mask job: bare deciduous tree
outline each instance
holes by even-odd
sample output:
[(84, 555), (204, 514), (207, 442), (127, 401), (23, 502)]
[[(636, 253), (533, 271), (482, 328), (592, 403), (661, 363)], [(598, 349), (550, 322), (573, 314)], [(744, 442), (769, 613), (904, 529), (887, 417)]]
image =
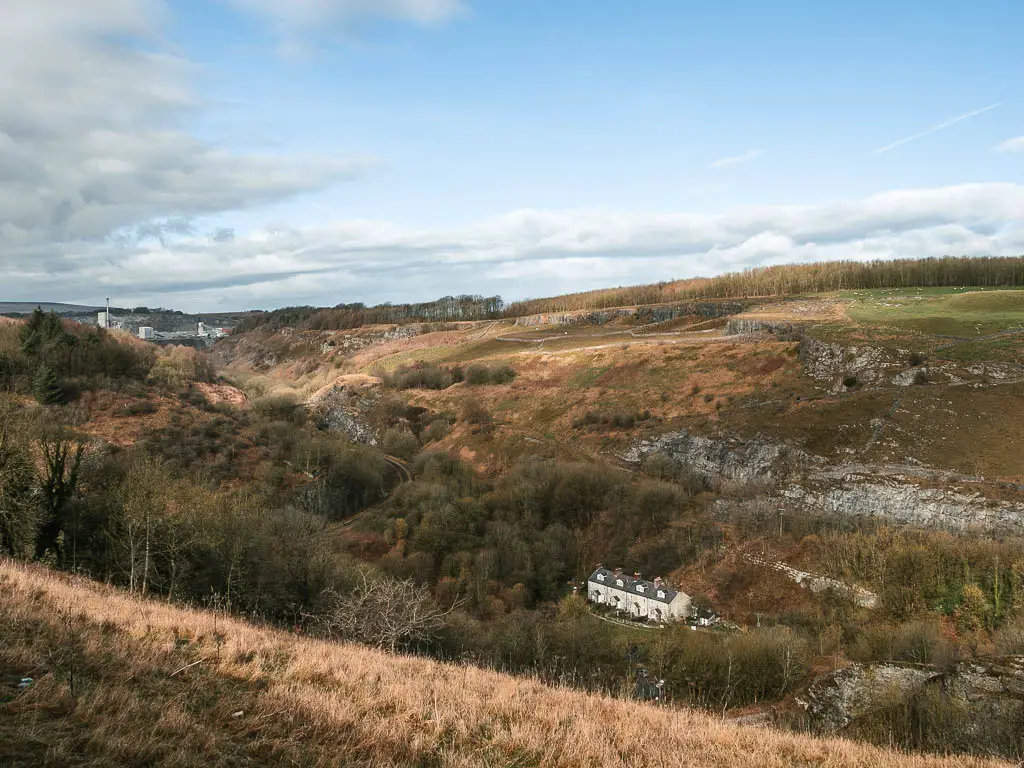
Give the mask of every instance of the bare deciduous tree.
[(71, 433), (62, 423), (45, 430), (37, 442), (43, 459), (42, 470), (38, 482), (41, 493), (43, 519), (36, 542), (36, 559), (41, 559), (49, 552), (55, 553), (59, 564), (64, 564), (64, 552), (60, 542), (67, 523), (72, 501), (77, 491), (81, 467), (86, 448), (85, 442)]
[(458, 601), (445, 611), (433, 601), (428, 588), (409, 580), (399, 580), (388, 577), (376, 577), (365, 571), (359, 574), (356, 586), (349, 592), (331, 594), (331, 607), (324, 619), (328, 634), (333, 637), (360, 642), (394, 651), (431, 640), (444, 625), (445, 619), (457, 606)]

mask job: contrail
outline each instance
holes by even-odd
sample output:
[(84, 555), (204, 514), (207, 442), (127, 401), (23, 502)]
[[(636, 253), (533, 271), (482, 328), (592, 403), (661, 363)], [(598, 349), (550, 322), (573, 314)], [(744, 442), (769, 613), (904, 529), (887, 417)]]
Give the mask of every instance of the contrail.
[(998, 102), (993, 104), (953, 118), (913, 135), (901, 139), (875, 150), (876, 154), (884, 153), (902, 145), (909, 143), (923, 137), (939, 131), (965, 120), (997, 108), (1001, 106), (1003, 102)]

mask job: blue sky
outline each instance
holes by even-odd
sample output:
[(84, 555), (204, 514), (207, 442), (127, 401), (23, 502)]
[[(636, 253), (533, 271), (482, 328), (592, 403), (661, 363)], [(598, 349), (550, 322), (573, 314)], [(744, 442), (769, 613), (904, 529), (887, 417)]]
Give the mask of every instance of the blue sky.
[[(18, 1), (16, 52), (0, 54), (0, 94), (40, 101), (31, 119), (0, 108), (0, 131), (20, 169), (52, 166), (57, 134), (63, 171), (47, 170), (42, 205), (30, 211), (0, 184), (0, 242), (7, 218), (12, 298), (90, 301), (112, 293), (122, 301), (189, 308), (426, 299), (447, 292), (497, 293), (514, 298), (810, 259), (1024, 252), (1024, 139), (1020, 44), (1024, 7), (1018, 2), (849, 3), (530, 0), (55, 0), (49, 14)], [(81, 115), (43, 103), (61, 96), (31, 84), (64, 75), (76, 94), (97, 92)], [(33, 60), (55, 44), (71, 52), (58, 62)], [(81, 66), (98, 55), (112, 60), (103, 70)], [(208, 237), (216, 229), (232, 229), (235, 237)], [(126, 93), (101, 85), (122, 79)]]

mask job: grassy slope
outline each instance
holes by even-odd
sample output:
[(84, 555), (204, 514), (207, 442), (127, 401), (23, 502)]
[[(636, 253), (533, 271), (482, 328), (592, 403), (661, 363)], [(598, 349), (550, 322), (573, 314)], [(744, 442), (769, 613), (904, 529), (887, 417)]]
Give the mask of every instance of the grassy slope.
[[(466, 323), (457, 330), (377, 343), (351, 354), (339, 346), (327, 356), (310, 358), (313, 373), (295, 378), (292, 363), (267, 373), (305, 393), (323, 386), (343, 372), (380, 373), (417, 360), (462, 366), (478, 361), (511, 365), (520, 375), (512, 384), (487, 387), (454, 387), (443, 392), (409, 391), (414, 404), (457, 414), (468, 397), (481, 402), (499, 424), (492, 437), (458, 427), (440, 447), (466, 450), (481, 468), (506, 466), (517, 454), (609, 457), (643, 432), (683, 428), (790, 440), (828, 458), (874, 462), (917, 460), (939, 467), (1019, 482), (1024, 475), (1020, 452), (1006, 449), (1024, 436), (1024, 388), (993, 377), (990, 388), (935, 386), (911, 389), (899, 387), (830, 394), (804, 374), (793, 343), (722, 338), (719, 331), (636, 338), (624, 324), (520, 327), (506, 322)], [(912, 349), (933, 361), (1024, 363), (1024, 334), (977, 340), (977, 328), (997, 332), (1024, 323), (1024, 291), (915, 289), (907, 291), (860, 291), (767, 303), (744, 314), (749, 318), (801, 323), (812, 336), (846, 345), (888, 348), (896, 360)], [(647, 411), (655, 418), (634, 429), (573, 429), (573, 421), (587, 413), (636, 413)], [(325, 340), (348, 335), (310, 332), (291, 335), (296, 344), (320, 348)], [(956, 331), (972, 341), (953, 341), (939, 331)], [(884, 440), (877, 439), (876, 422), (885, 422)]]
[[(757, 727), (734, 726), (700, 714), (662, 709), (545, 686), (472, 668), (384, 654), (367, 649), (304, 639), (207, 613), (139, 600), (87, 581), (0, 560), (0, 703), (0, 764), (69, 766), (273, 764), (399, 766), (841, 766), (995, 766), (984, 761), (907, 756), (841, 740), (819, 740)], [(26, 674), (37, 683), (19, 694), (13, 683)]]
[(846, 310), (853, 319), (869, 325), (892, 326), (934, 334), (969, 338), (1024, 327), (1024, 290), (954, 292), (934, 290), (922, 291), (865, 292)]

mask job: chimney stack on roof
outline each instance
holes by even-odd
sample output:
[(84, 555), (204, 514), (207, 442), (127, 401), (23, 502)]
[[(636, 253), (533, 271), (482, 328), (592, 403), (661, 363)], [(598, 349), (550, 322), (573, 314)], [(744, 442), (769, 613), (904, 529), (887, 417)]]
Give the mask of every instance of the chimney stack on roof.
[(618, 577), (622, 576), (622, 569), (620, 568), (615, 568), (613, 574), (614, 576)]
[(654, 582), (655, 586), (659, 587), (663, 586), (663, 581), (661, 577), (660, 576), (654, 578)]
[(642, 575), (641, 573), (637, 571), (638, 572), (634, 572), (633, 577), (634, 579), (639, 581), (640, 580)]

